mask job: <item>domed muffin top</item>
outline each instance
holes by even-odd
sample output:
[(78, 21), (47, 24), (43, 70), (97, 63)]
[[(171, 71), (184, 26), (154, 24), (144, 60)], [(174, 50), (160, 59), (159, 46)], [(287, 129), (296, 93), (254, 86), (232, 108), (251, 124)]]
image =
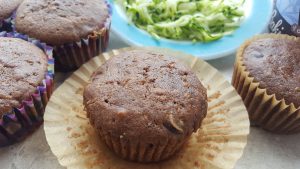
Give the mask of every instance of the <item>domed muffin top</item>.
[(56, 45), (60, 45), (65, 43), (76, 42), (83, 38), (87, 38), (91, 34), (96, 31), (99, 31), (103, 28), (106, 21), (109, 16), (109, 12), (107, 4), (104, 0), (25, 0), (19, 7), (17, 11), (16, 22), (16, 28), (19, 32), (23, 33), (40, 40), (49, 44)]
[(12, 13), (19, 5), (23, 0), (0, 0), (0, 21), (9, 17)]
[(104, 64), (92, 75), (91, 82), (84, 90), (84, 104), (92, 125), (110, 135), (124, 139), (137, 140), (141, 140), (151, 143), (156, 143), (170, 139), (177, 140), (185, 138), (198, 129), (207, 112), (207, 99), (206, 90), (191, 69), (175, 60), (173, 57), (145, 50), (134, 50), (122, 53), (110, 59)]
[(300, 38), (277, 38), (264, 38), (256, 40), (252, 42), (248, 45), (244, 51), (243, 55), (244, 63), (251, 76), (258, 82), (261, 88), (266, 88), (268, 94), (275, 94), (276, 98), (280, 99), (284, 98), (287, 104), (293, 103), (296, 107), (300, 106)]
[(21, 39), (0, 37), (0, 101), (0, 118), (2, 118), (2, 114), (6, 113), (11, 111), (12, 107), (17, 107), (21, 105), (21, 101), (25, 99), (31, 95), (35, 90), (37, 86), (41, 83), (45, 76), (47, 69), (47, 57), (43, 51), (34, 45)]

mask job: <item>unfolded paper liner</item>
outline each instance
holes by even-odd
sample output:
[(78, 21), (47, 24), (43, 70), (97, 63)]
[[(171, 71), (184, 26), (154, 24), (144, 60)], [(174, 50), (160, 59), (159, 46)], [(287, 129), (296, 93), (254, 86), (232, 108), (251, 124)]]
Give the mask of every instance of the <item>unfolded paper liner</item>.
[(26, 98), (26, 99), (22, 101), (22, 105), (19, 107), (14, 107), (11, 111), (4, 114), (0, 120), (0, 147), (7, 146), (22, 140), (29, 134), (31, 133), (38, 127), (43, 123), (43, 117), (45, 108), (48, 101), (52, 93), (53, 87), (53, 77), (54, 73), (53, 69), (54, 61), (52, 57), (52, 48), (43, 43), (42, 43), (37, 40), (32, 39), (27, 36), (18, 33), (14, 33), (0, 32), (0, 37), (4, 37), (19, 38), (32, 43), (43, 50), (48, 57), (48, 69), (44, 79), (41, 85), (37, 86), (36, 91), (32, 94), (30, 98)]
[(55, 69), (58, 71), (66, 72), (78, 69), (80, 66), (92, 58), (106, 51), (107, 47), (108, 47), (110, 27), (111, 25), (111, 19), (112, 9), (107, 0), (106, 3), (109, 11), (109, 15), (104, 24), (99, 26), (103, 26), (102, 30), (96, 31), (95, 31), (85, 39), (81, 39), (80, 41), (71, 43), (67, 43), (59, 46), (53, 46), (54, 50), (54, 57), (56, 62), (55, 65)]
[(249, 120), (247, 112), (243, 103), (240, 97), (233, 88), (218, 71), (205, 62), (192, 56), (181, 53), (159, 48), (140, 48), (138, 49), (152, 50), (177, 57), (181, 61), (190, 66), (208, 90), (209, 104), (207, 117), (204, 120), (201, 128), (196, 134), (195, 132), (179, 152), (169, 160), (158, 163), (143, 164), (130, 162), (123, 160), (110, 151), (106, 145), (100, 140), (99, 136), (90, 124), (83, 106), (83, 88), (88, 82), (92, 73), (108, 59), (120, 53), (138, 48), (124, 48), (98, 56), (86, 63), (61, 85), (53, 94), (46, 109), (44, 127), (47, 141), (52, 151), (57, 157), (60, 164), (70, 169), (131, 169), (135, 168), (140, 169), (191, 169), (195, 168), (208, 169), (228, 169), (233, 168), (235, 164), (242, 154), (247, 141), (247, 136), (249, 133)]
[(247, 41), (242, 45), (238, 51), (232, 80), (233, 85), (241, 96), (247, 108), (249, 115), (250, 120), (252, 125), (257, 125), (269, 131), (277, 133), (286, 134), (290, 134), (300, 132), (300, 107), (297, 108), (293, 103), (287, 105), (284, 99), (278, 100), (274, 94), (270, 94), (265, 88), (261, 88), (259, 82), (255, 81), (254, 77), (252, 77), (245, 66), (243, 62), (243, 53), (246, 47), (252, 42), (259, 39), (270, 38), (278, 38), (282, 39), (285, 38), (293, 40), (295, 37), (284, 35), (266, 34), (264, 35), (259, 35)]

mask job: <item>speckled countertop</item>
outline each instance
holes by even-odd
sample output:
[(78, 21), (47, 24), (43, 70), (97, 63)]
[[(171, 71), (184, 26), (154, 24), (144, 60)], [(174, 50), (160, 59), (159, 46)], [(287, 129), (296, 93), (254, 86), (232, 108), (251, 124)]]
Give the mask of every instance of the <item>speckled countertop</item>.
[[(252, 127), (248, 140), (247, 146), (242, 157), (238, 162), (235, 169), (300, 169), (300, 134), (294, 135), (275, 135), (258, 128)], [(9, 147), (0, 148), (0, 169), (64, 169), (59, 164), (56, 158), (52, 153), (46, 141), (43, 126), (31, 136), (22, 142)], [(228, 56), (228, 57), (216, 60), (209, 61), (209, 63), (218, 69), (230, 82), (234, 60), (234, 56)], [(110, 49), (125, 47), (128, 46), (113, 34), (112, 34), (110, 43)], [(67, 75), (58, 74), (56, 81), (62, 82)]]

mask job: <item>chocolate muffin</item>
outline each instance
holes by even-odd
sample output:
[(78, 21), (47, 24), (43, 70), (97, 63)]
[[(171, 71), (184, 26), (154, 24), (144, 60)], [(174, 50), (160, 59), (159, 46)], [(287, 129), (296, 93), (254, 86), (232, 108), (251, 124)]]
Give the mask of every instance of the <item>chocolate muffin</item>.
[[(289, 123), (299, 118), (296, 115), (293, 119), (290, 113), (285, 111), (285, 115), (279, 112), (287, 109), (285, 108), (289, 106), (294, 107), (293, 112), (299, 112), (295, 110), (300, 108), (300, 42), (299, 38), (283, 35), (263, 35), (256, 37), (250, 41), (247, 42), (242, 46), (237, 58), (236, 69), (233, 83), (245, 101), (249, 111), (252, 122), (261, 126), (269, 130), (283, 132), (289, 128), (294, 131), (296, 128), (300, 127), (300, 119), (294, 124)], [(238, 72), (238, 66), (243, 66), (245, 71), (248, 75), (252, 84), (247, 84), (247, 80), (242, 79)], [(265, 101), (260, 101), (262, 96), (263, 95), (256, 96), (259, 90), (257, 89), (265, 89), (265, 94), (271, 96), (273, 95), (275, 100), (269, 100), (264, 96)], [(277, 101), (282, 101), (285, 106), (281, 107), (282, 105)], [(254, 87), (258, 90), (252, 91)], [(285, 121), (289, 121), (288, 125)], [(287, 118), (283, 116), (288, 115)], [(265, 105), (260, 105), (266, 103)]]
[(108, 40), (108, 33), (110, 22), (110, 9), (106, 1), (102, 0), (74, 0), (70, 1), (66, 0), (25, 0), (20, 6), (17, 11), (16, 18), (16, 31), (29, 35), (29, 36), (40, 40), (50, 45), (54, 46), (56, 59), (59, 69), (69, 70), (77, 68), (86, 61), (102, 52), (106, 48)]
[(122, 53), (110, 59), (104, 64), (92, 75), (90, 84), (85, 87), (84, 94), (84, 104), (91, 123), (95, 128), (99, 134), (101, 139), (105, 142), (110, 149), (123, 158), (128, 160), (142, 162), (151, 162), (160, 161), (168, 158), (178, 151), (193, 132), (197, 131), (206, 115), (207, 111), (207, 97), (206, 90), (191, 69), (180, 63), (172, 57), (150, 51), (140, 50), (135, 50)]
[(47, 69), (47, 57), (42, 50), (32, 44), (22, 40), (21, 39), (0, 37), (0, 67), (1, 65), (0, 74), (1, 74), (0, 79), (0, 116), (12, 110), (13, 107), (18, 107), (21, 105), (21, 101), (29, 97), (34, 93), (37, 86), (41, 83), (45, 76)]
[(49, 82), (45, 80), (48, 73), (48, 58), (45, 52), (33, 44), (24, 40), (16, 38), (0, 37), (0, 112), (0, 146), (8, 145), (24, 137), (29, 132), (33, 130), (37, 126), (41, 124), (42, 120), (41, 120), (43, 111), (50, 93), (47, 93)]
[(300, 39), (285, 39), (265, 38), (254, 41), (245, 49), (243, 54), (245, 66), (250, 73), (250, 76), (254, 77), (256, 81), (260, 82), (260, 88), (267, 88), (267, 94), (274, 94), (278, 100), (285, 99), (286, 103), (289, 104), (293, 103), (296, 107), (300, 107), (300, 56)]
[(11, 31), (12, 29), (12, 22), (11, 24), (12, 16), (13, 13), (21, 3), (24, 0), (0, 0), (0, 32), (5, 30), (6, 31)]

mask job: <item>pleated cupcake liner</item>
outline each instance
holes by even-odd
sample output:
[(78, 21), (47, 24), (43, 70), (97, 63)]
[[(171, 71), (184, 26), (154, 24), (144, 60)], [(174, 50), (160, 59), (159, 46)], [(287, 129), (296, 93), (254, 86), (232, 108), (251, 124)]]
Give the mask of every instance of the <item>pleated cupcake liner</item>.
[(97, 130), (98, 134), (102, 140), (103, 143), (112, 151), (117, 155), (122, 158), (129, 161), (145, 163), (156, 162), (162, 161), (167, 159), (173, 156), (180, 150), (183, 145), (188, 139), (188, 138), (179, 139), (177, 140), (171, 139), (164, 141), (159, 140), (161, 141), (159, 143), (155, 144), (137, 140), (132, 140), (124, 138), (127, 136), (125, 136), (115, 137), (115, 136), (107, 134), (105, 132)]
[(67, 43), (59, 46), (53, 46), (54, 50), (54, 57), (56, 62), (55, 67), (56, 71), (66, 72), (78, 69), (79, 67), (92, 58), (106, 51), (109, 41), (109, 34), (111, 23), (111, 19), (112, 9), (109, 3), (106, 1), (107, 6), (109, 11), (109, 15), (104, 24), (102, 29), (99, 31), (95, 31), (85, 39), (81, 39), (80, 41), (71, 43)]
[(54, 60), (52, 57), (52, 48), (41, 42), (37, 40), (29, 38), (28, 36), (17, 33), (0, 32), (0, 37), (4, 37), (19, 38), (32, 43), (43, 50), (48, 57), (48, 69), (44, 79), (40, 85), (36, 87), (35, 91), (30, 97), (23, 100), (20, 107), (14, 107), (11, 111), (4, 114), (0, 120), (0, 147), (6, 146), (23, 140), (26, 136), (30, 134), (36, 129), (43, 123), (43, 119), (45, 108), (51, 95), (53, 91), (54, 62)]
[(232, 84), (236, 89), (241, 96), (247, 108), (249, 114), (250, 120), (252, 125), (260, 126), (262, 128), (275, 133), (284, 134), (291, 134), (295, 133), (300, 132), (300, 107), (297, 108), (293, 103), (289, 104), (286, 103), (285, 99), (280, 100), (276, 99), (276, 94), (268, 94), (267, 89), (261, 88), (259, 82), (255, 81), (254, 77), (251, 77), (250, 73), (245, 66), (243, 62), (243, 53), (246, 47), (252, 42), (259, 39), (270, 38), (283, 38), (294, 39), (295, 37), (284, 35), (266, 34), (257, 36), (247, 41), (242, 45), (238, 51), (232, 80)]
[(16, 15), (16, 11), (14, 11), (9, 17), (4, 19), (5, 20), (0, 20), (0, 32), (4, 31), (11, 32), (14, 30), (14, 20)]

